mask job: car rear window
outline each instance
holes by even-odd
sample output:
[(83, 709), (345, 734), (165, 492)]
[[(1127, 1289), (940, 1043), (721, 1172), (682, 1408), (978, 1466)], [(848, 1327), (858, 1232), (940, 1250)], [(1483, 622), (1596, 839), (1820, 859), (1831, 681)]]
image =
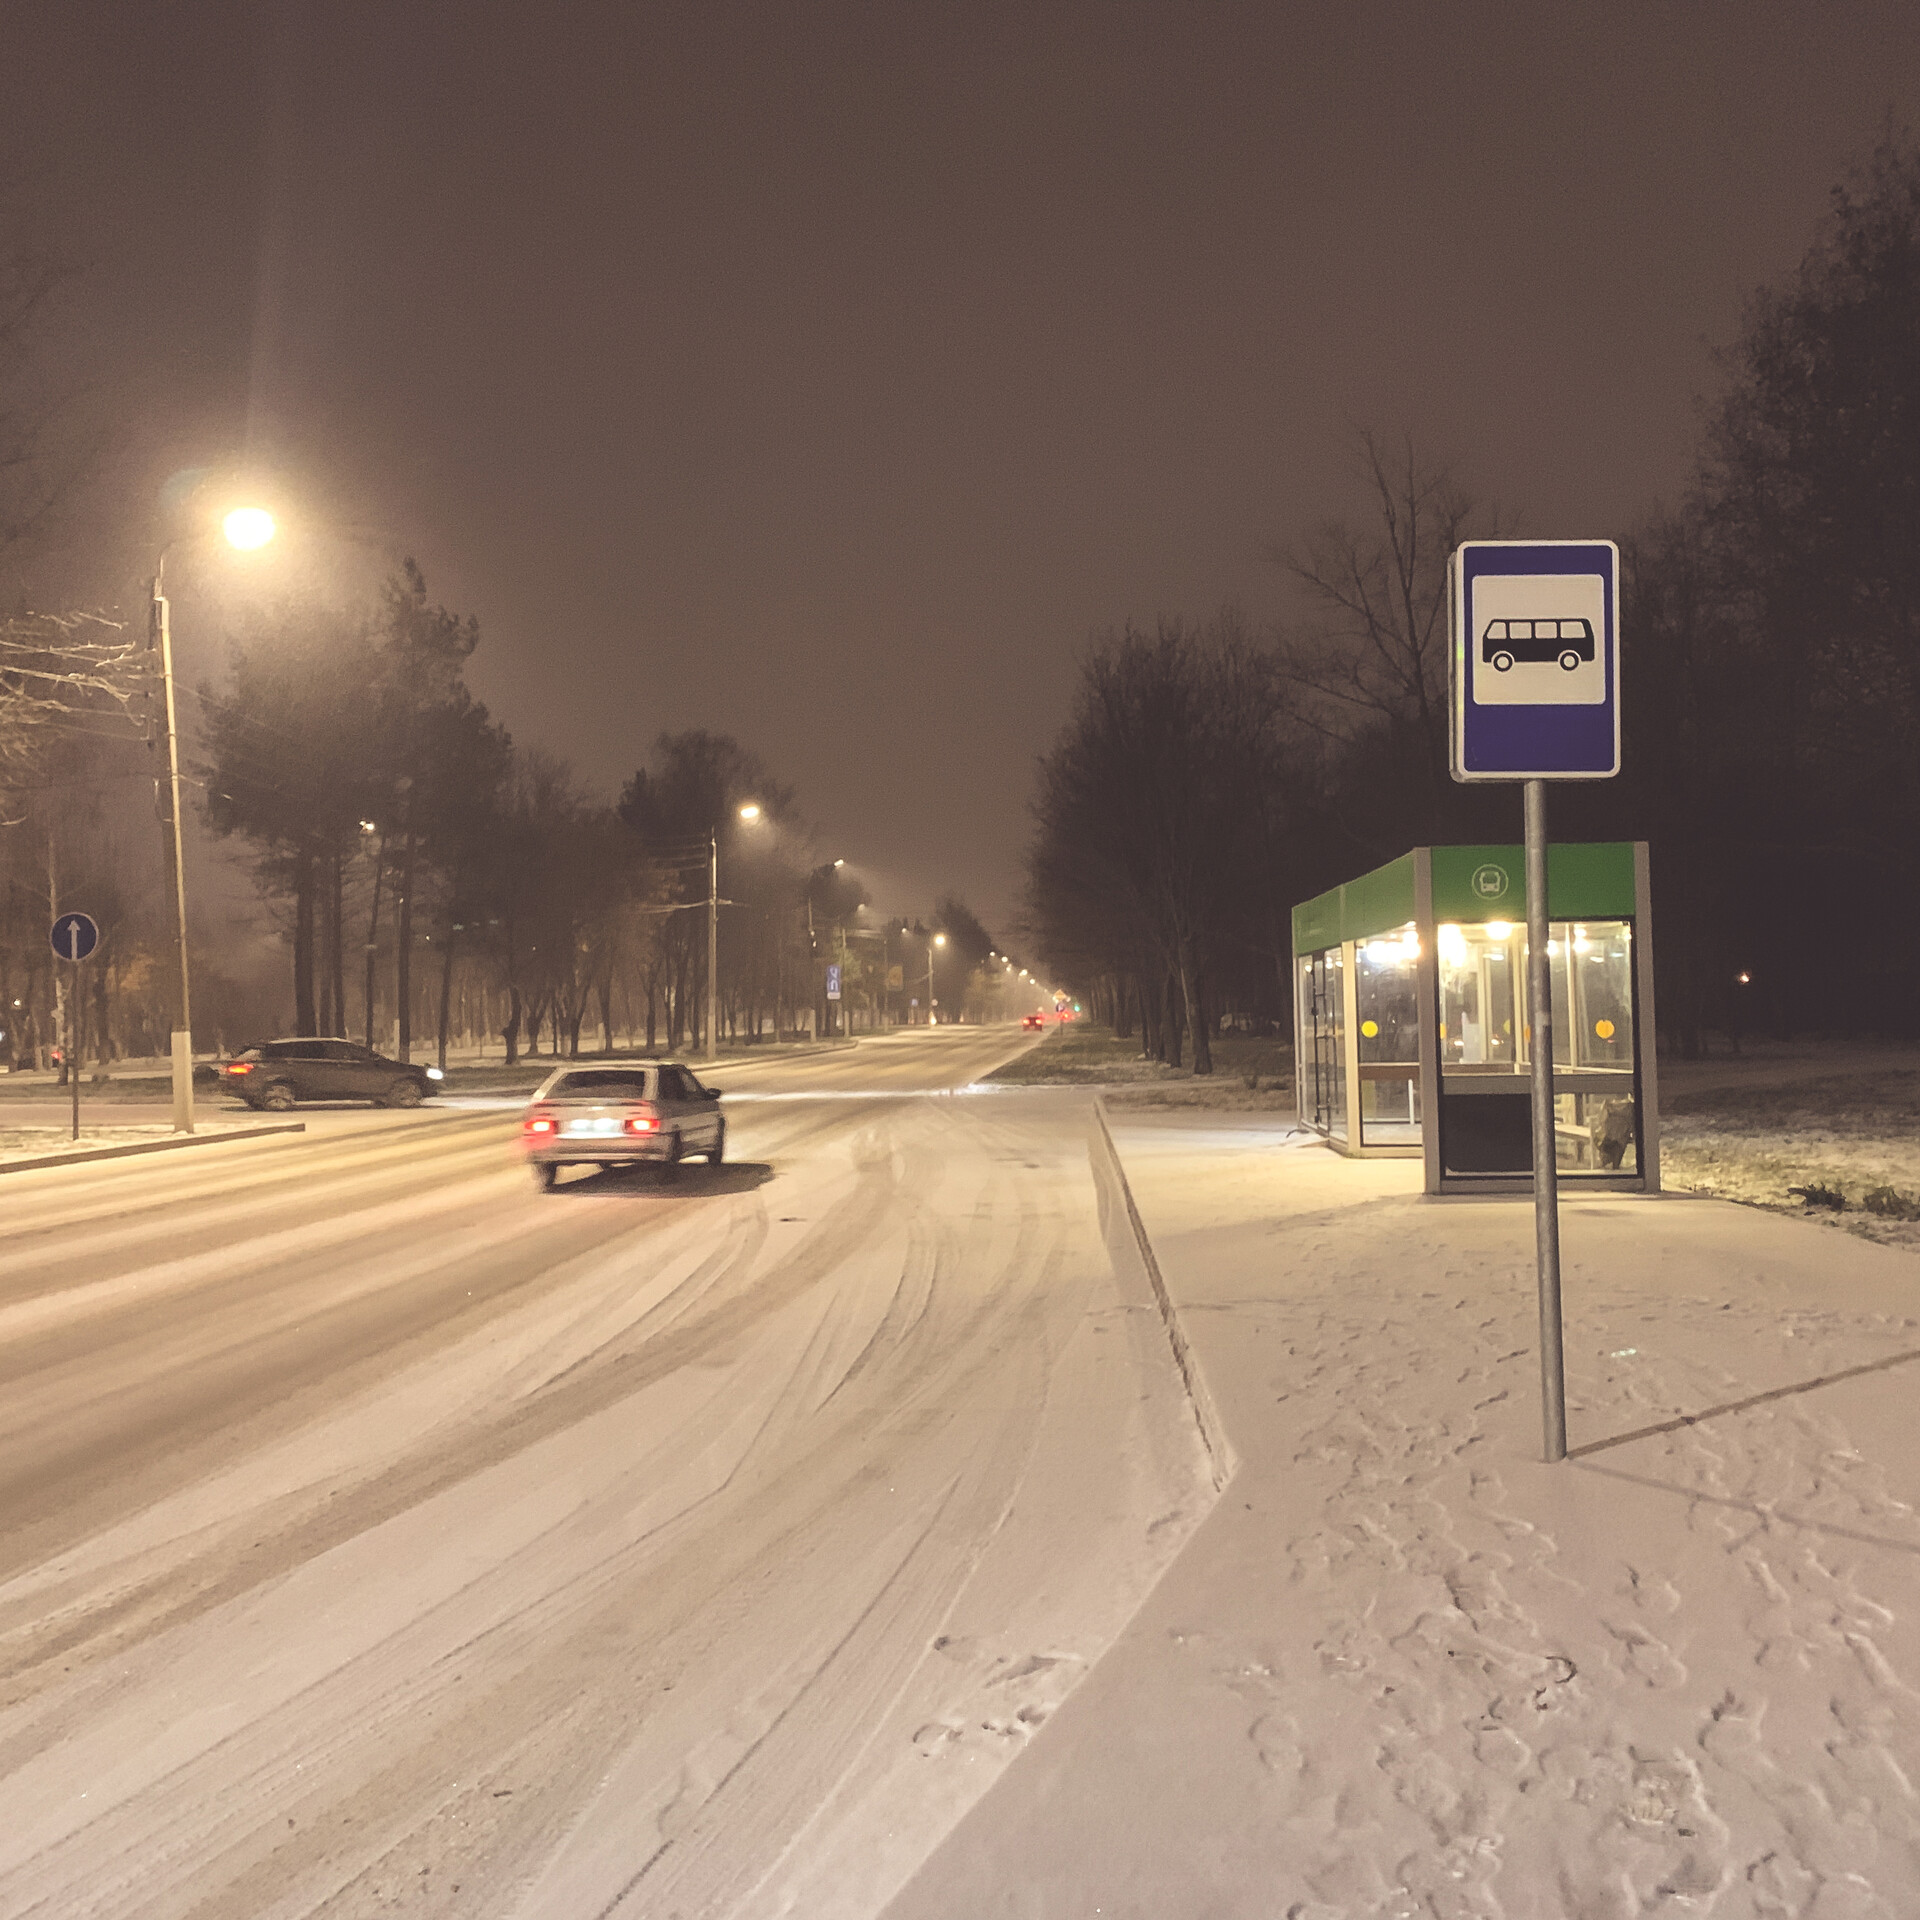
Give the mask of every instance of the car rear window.
[(648, 1077), (645, 1070), (578, 1072), (565, 1074), (549, 1091), (547, 1098), (614, 1100), (646, 1097), (648, 1087)]

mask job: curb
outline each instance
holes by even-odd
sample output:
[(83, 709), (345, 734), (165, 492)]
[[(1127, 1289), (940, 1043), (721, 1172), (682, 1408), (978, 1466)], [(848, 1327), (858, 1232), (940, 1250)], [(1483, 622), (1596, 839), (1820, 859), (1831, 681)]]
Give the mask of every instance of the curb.
[(183, 1135), (167, 1139), (78, 1148), (10, 1160), (0, 1160), (0, 1174), (218, 1144), (267, 1136), (305, 1132), (307, 1123), (295, 1121), (262, 1124), (235, 1128), (215, 1133)]
[(1140, 1254), (1145, 1266), (1210, 1465), (1215, 1492), (1222, 1491), (1238, 1465), (1237, 1456), (1227, 1436), (1160, 1269), (1107, 1122), (1103, 1101), (1096, 1095), (1094, 1110)]

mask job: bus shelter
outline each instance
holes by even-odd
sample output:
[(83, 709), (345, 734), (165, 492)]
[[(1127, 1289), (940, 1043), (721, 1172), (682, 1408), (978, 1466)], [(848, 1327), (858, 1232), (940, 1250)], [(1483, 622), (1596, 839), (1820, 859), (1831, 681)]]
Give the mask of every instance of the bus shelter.
[[(1429, 1193), (1527, 1191), (1532, 1178), (1531, 1031), (1527, 1014), (1527, 903), (1523, 849), (1518, 846), (1422, 847), (1293, 909), (1297, 1078), (1301, 1116), (1337, 1150), (1354, 1156), (1421, 1155)], [(1575, 1187), (1658, 1192), (1658, 1118), (1647, 850), (1644, 843), (1570, 843), (1549, 848), (1548, 902), (1557, 1157), (1560, 1178)]]

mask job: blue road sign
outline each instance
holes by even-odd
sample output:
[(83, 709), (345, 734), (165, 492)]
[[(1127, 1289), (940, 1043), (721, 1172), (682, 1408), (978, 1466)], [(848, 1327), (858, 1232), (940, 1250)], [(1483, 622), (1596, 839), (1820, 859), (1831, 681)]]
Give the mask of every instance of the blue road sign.
[(1451, 559), (1449, 677), (1452, 773), (1458, 781), (1607, 778), (1620, 769), (1618, 550), (1613, 541), (1473, 541), (1462, 543)]
[(842, 996), (841, 988), (842, 970), (838, 963), (828, 964), (826, 971), (826, 997), (830, 1000), (839, 1000)]
[(58, 958), (71, 962), (79, 962), (90, 956), (97, 946), (100, 937), (97, 923), (88, 914), (75, 912), (60, 915), (52, 924), (50, 934), (52, 949)]

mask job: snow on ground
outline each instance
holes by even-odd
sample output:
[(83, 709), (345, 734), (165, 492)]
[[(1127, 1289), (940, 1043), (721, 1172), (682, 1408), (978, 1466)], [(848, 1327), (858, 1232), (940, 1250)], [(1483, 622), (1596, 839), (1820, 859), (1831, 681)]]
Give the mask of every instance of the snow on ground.
[[(154, 1492), (93, 1525), (43, 1515), (0, 1582), (0, 1913), (151, 1916), (755, 1914), (870, 1915), (1077, 1686), (1215, 1498), (1151, 1294), (1076, 1096), (1035, 1094), (1013, 1103), (917, 1099), (742, 1107), (730, 1166), (664, 1188), (589, 1175), (538, 1195), (487, 1115), (411, 1121), (401, 1158), (378, 1123), (242, 1167), (134, 1176), (135, 1207), (59, 1175), (22, 1176), (14, 1253), (0, 1255), (12, 1465), (117, 1448), (116, 1403), (151, 1407), (153, 1470), (166, 1473), (168, 1393), (219, 1395), (220, 1364), (289, 1370), (290, 1389)], [(465, 1289), (473, 1309), (448, 1315), (439, 1294)]]
[(1265, 1920), (1620, 1920), (1652, 1914), (1739, 1920), (1911, 1920), (1920, 1904), (1920, 1259), (1762, 1212), (1699, 1199), (1588, 1198), (1564, 1208), (1570, 1461), (1542, 1464), (1530, 1207), (1524, 1202), (1424, 1200), (1416, 1163), (1343, 1161), (1270, 1119), (1115, 1113), (1112, 1127), (1160, 1263), (1241, 1464), (1219, 1506), (1087, 1683), (889, 1909), (889, 1920), (1075, 1915)]
[(1214, 1041), (1214, 1072), (1206, 1077), (1141, 1055), (1138, 1035), (1123, 1039), (1092, 1023), (1079, 1022), (1050, 1031), (1043, 1041), (993, 1074), (995, 1084), (1071, 1086), (1102, 1090), (1113, 1107), (1199, 1108), (1266, 1112), (1291, 1094), (1292, 1048), (1286, 1038), (1223, 1034)]
[(52, 1125), (0, 1126), (0, 1159), (24, 1157), (65, 1150), (74, 1146), (121, 1145), (168, 1137), (173, 1131), (170, 1121), (162, 1123), (121, 1125), (99, 1125), (84, 1122), (78, 1141), (73, 1138), (70, 1126)]
[[(1811, 1045), (1760, 1050), (1737, 1059), (1662, 1063), (1663, 1177), (1666, 1183), (1756, 1205), (1807, 1211), (1864, 1237), (1920, 1250), (1920, 1065), (1910, 1051)], [(1844, 1208), (1809, 1204), (1790, 1189), (1818, 1187), (1845, 1199)]]
[[(70, 1124), (46, 1125), (0, 1126), (0, 1163), (38, 1158), (47, 1155), (100, 1147), (142, 1144), (173, 1139), (175, 1131), (170, 1123), (99, 1124), (84, 1117), (77, 1141), (73, 1136)], [(216, 1135), (258, 1120), (254, 1115), (243, 1121), (198, 1121), (196, 1131), (200, 1136)]]

